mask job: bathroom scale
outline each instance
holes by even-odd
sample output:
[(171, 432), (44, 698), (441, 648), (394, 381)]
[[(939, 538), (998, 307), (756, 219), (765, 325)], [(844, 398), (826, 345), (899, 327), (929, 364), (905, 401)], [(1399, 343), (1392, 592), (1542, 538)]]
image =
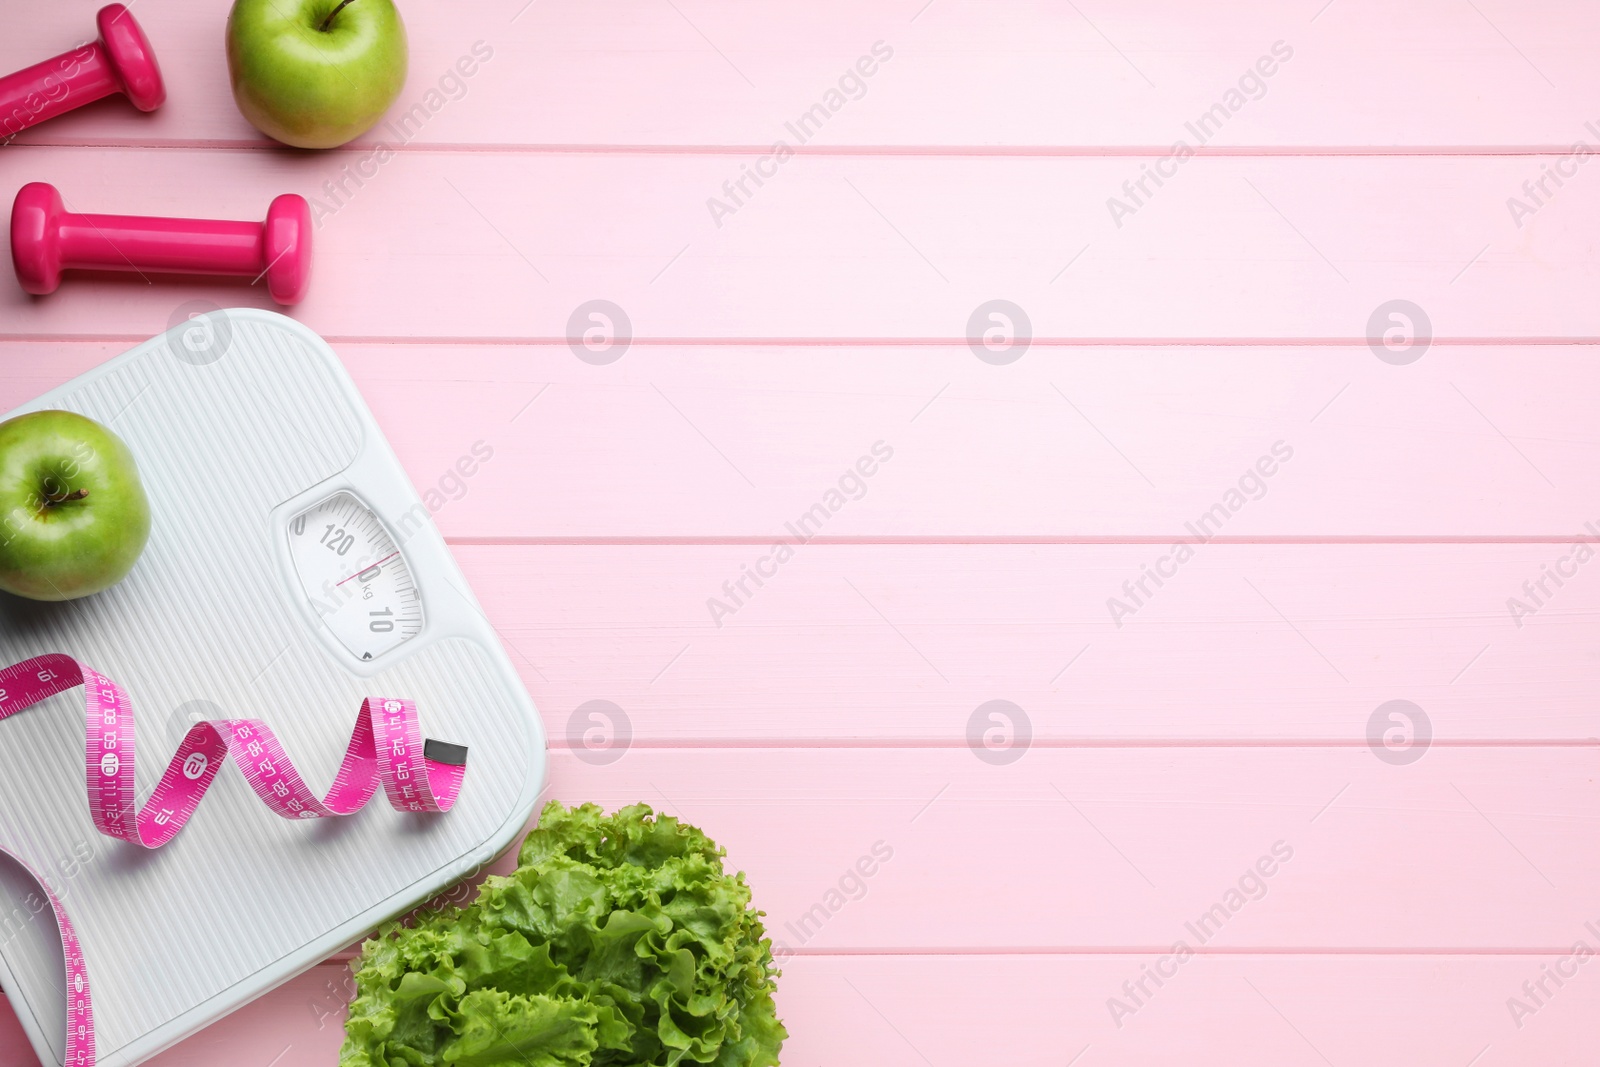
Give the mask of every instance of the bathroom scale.
[[(313, 965), (485, 864), (516, 839), (545, 784), (545, 737), (531, 699), (413, 487), (336, 355), (316, 334), (293, 320), (260, 309), (208, 310), (5, 416), (43, 409), (74, 410), (111, 428), (133, 452), (150, 502), (152, 527), (147, 546), (128, 577), (107, 590), (72, 602), (40, 603), (0, 594), (0, 666), (60, 652), (118, 682), (130, 700), (138, 731), (137, 796), (143, 805), (193, 723), (245, 717), (268, 723), (307, 785), (319, 795), (334, 782), (364, 699), (375, 694), (410, 700), (423, 733), (467, 752), (458, 798), (447, 813), (396, 811), (379, 796), (348, 818), (292, 821), (265, 808), (232, 760), (224, 765), (181, 833), (154, 851), (98, 833), (85, 794), (85, 693), (74, 687), (0, 723), (0, 843), (44, 877), (69, 915), (93, 990), (95, 1055), (101, 1065), (135, 1065)], [(43, 1064), (65, 1065), (69, 999), (61, 937), (35, 883), (17, 862), (0, 858), (0, 983)]]

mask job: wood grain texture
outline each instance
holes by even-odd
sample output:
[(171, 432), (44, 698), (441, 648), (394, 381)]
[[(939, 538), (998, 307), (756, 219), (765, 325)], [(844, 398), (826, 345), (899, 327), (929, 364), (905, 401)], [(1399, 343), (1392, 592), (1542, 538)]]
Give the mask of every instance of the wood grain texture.
[[(10, 157), (33, 179), (57, 184), (70, 210), (256, 219), (274, 195), (292, 190), (316, 199), (316, 280), (294, 315), (333, 340), (518, 339), (563, 345), (579, 306), (600, 298), (622, 307), (638, 345), (663, 339), (760, 342), (929, 339), (964, 346), (973, 312), (999, 298), (1024, 310), (1037, 348), (1094, 340), (1335, 340), (1364, 350), (1369, 321), (1379, 307), (1403, 298), (1424, 310), (1435, 338), (1600, 338), (1600, 312), (1592, 301), (1568, 299), (1561, 280), (1593, 277), (1589, 233), (1600, 218), (1600, 182), (1570, 181), (1535, 214), (1514, 221), (1505, 202), (1541, 171), (1529, 158), (1195, 158), (1159, 188), (1147, 182), (1136, 213), (1113, 218), (1107, 202), (1142, 175), (1143, 161), (1117, 158), (804, 157), (789, 161), (729, 218), (706, 206), (750, 159), (736, 154), (629, 157), (603, 153), (420, 152), (364, 165), (352, 154), (16, 147)], [(265, 304), (265, 290), (227, 282), (181, 285), (129, 275), (73, 279), (48, 299), (0, 286), (0, 336), (101, 336), (131, 340), (164, 330), (186, 300)]]
[[(1600, 592), (1583, 542), (1597, 539), (1595, 247), (1600, 185), (1571, 146), (1600, 144), (1594, 9), (1555, 0), (1192, 5), (894, 0), (406, 3), (412, 76), (387, 125), (338, 153), (289, 153), (255, 134), (230, 103), (221, 46), (225, 4), (178, 0), (136, 9), (163, 60), (170, 102), (147, 117), (112, 99), (25, 133), (1, 153), (14, 180), (54, 181), (76, 210), (256, 218), (274, 194), (298, 190), (319, 205), (313, 296), (293, 314), (334, 341), (520, 669), (552, 736), (552, 797), (614, 805), (643, 800), (706, 826), (750, 878), (784, 954), (785, 1063), (1558, 1065), (1583, 1062), (1600, 985), (1579, 973), (1556, 986), (1577, 939), (1598, 947), (1593, 629)], [(266, 306), (259, 286), (80, 276), (43, 300), (0, 283), (0, 411), (37, 395), (174, 323), (191, 301)], [(320, 966), (152, 1061), (162, 1066), (310, 1067), (335, 1062), (346, 971)], [(70, 0), (0, 38), (0, 71), (65, 50), (89, 30), (96, 1)], [(970, 342), (995, 299), (1021, 308), (1031, 345), (1013, 362), (991, 365)], [(1393, 300), (1420, 306), (1433, 344), (1405, 366), (1379, 358)], [(621, 353), (572, 346), (597, 298), (621, 307), (632, 338)], [(1127, 993), (1182, 938), (1198, 951), (1163, 986)], [(9, 1013), (0, 1009), (0, 1062), (35, 1063)], [(809, 513), (808, 540), (775, 565), (772, 544)], [(1172, 545), (1207, 514), (1209, 540), (1176, 565)], [(880, 441), (894, 453), (869, 476), (842, 479)], [(839, 78), (883, 42), (860, 87)], [(1250, 479), (1280, 441), (1293, 456)], [(848, 875), (881, 842), (871, 878)]]
[[(1121, 984), (1140, 979), (1157, 958), (1146, 956), (821, 956), (787, 960), (778, 999), (780, 1013), (791, 1033), (785, 1063), (963, 1063), (994, 1055), (996, 1020), (1010, 1020), (1003, 1038), (1009, 1061), (1027, 1067), (1057, 1067), (1079, 1054), (1081, 1063), (1135, 1065), (1184, 1059), (1265, 1067), (1297, 1065), (1401, 1062), (1426, 1067), (1457, 1067), (1477, 1056), (1480, 1064), (1562, 1063), (1585, 1039), (1599, 1001), (1585, 968), (1517, 1028), (1505, 1003), (1566, 956), (1474, 955), (1437, 959), (1409, 956), (1216, 956), (1192, 958), (1159, 988), (1147, 979), (1148, 998), (1117, 1027), (1107, 1001), (1132, 1004)], [(342, 965), (315, 968), (150, 1062), (156, 1067), (208, 1067), (223, 1062), (264, 1067), (278, 1054), (283, 1064), (332, 1064), (339, 1047), (346, 975)], [(34, 1062), (8, 1010), (0, 1005), (0, 1055), (30, 1067)]]
[[(1203, 546), (1159, 588), (1146, 581), (1147, 599), (1122, 589), (1171, 556), (1163, 546), (808, 545), (786, 562), (761, 546), (456, 547), (465, 572), (541, 709), (553, 744), (564, 746), (590, 729), (583, 706), (600, 699), (619, 705), (643, 744), (961, 745), (978, 705), (1001, 698), (1021, 706), (1039, 744), (1068, 745), (1301, 741), (1364, 746), (1378, 705), (1401, 698), (1421, 706), (1439, 744), (1539, 741), (1590, 744), (1600, 731), (1588, 678), (1600, 584), (1584, 570), (1529, 615), (1506, 605), (1572, 550), (1546, 546)], [(723, 587), (768, 566), (777, 572), (761, 586)]]
[[(345, 344), (337, 348), (418, 489), (429, 493), (439, 528), (456, 543), (743, 539), (764, 547), (822, 502), (805, 532), (824, 541), (1171, 541), (1199, 530), (1220, 540), (1544, 540), (1558, 546), (1600, 524), (1600, 477), (1591, 458), (1600, 441), (1591, 412), (1600, 408), (1594, 346), (1435, 347), (1409, 367), (1385, 364), (1363, 348), (1111, 348), (1030, 352), (1010, 366), (991, 366), (961, 347), (638, 347), (610, 366), (590, 366), (562, 347)], [(121, 351), (118, 342), (0, 341), (0, 407), (20, 403)], [(493, 455), (482, 463), (471, 451), (479, 443)], [(419, 394), (426, 394), (426, 418), (416, 417)]]
[[(1364, 749), (1111, 751), (1032, 750), (1012, 765), (996, 767), (962, 750), (869, 750), (633, 751), (603, 767), (553, 752), (551, 796), (612, 806), (642, 799), (700, 825), (715, 826), (732, 865), (745, 871), (786, 948), (1096, 950), (1167, 948), (1276, 847), (1292, 851), (1257, 900), (1247, 900), (1215, 929), (1200, 924), (1208, 949), (1363, 950), (1562, 949), (1583, 935), (1592, 915), (1600, 867), (1569, 842), (1600, 814), (1592, 749), (1434, 749), (1409, 767), (1386, 764)], [(880, 840), (892, 851), (861, 897), (823, 917), (814, 908)], [(953, 910), (954, 901), (996, 903)]]
[[(790, 123), (818, 104), (833, 108), (807, 140), (808, 147), (1023, 148), (1046, 151), (1151, 148), (1164, 152), (1212, 107), (1234, 105), (1206, 140), (1209, 147), (1260, 150), (1493, 150), (1562, 147), (1584, 137), (1600, 84), (1584, 44), (1598, 29), (1592, 9), (1556, 2), (1458, 4), (1433, 0), (1398, 6), (1373, 0), (1279, 4), (1250, 0), (1197, 15), (1178, 0), (1063, 5), (1032, 2), (997, 7), (981, 0), (830, 0), (801, 6), (731, 0), (689, 0), (671, 5), (633, 0), (597, 7), (574, 0), (487, 0), (469, 5), (407, 4), (412, 51), (410, 80), (390, 116), (397, 121), (419, 104), (428, 117), (387, 137), (415, 145), (770, 146)], [(222, 53), (223, 7), (191, 1), (139, 9), (170, 83), (169, 103), (142, 119), (124, 104), (105, 103), (27, 133), (29, 143), (142, 144), (203, 141), (258, 146), (263, 142), (232, 107)], [(71, 0), (59, 20), (33, 20), (0, 42), (0, 70), (13, 70), (70, 47), (92, 28), (93, 0)], [(870, 77), (838, 83), (879, 42), (893, 54)], [(1240, 82), (1279, 41), (1291, 57), (1258, 81)], [(470, 77), (448, 77), (480, 40), (492, 54)]]

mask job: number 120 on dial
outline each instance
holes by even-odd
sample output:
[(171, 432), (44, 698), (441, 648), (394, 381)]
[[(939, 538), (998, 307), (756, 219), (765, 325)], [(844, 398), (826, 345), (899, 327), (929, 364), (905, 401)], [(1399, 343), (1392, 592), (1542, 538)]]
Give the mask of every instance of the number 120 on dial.
[(357, 659), (370, 662), (420, 633), (423, 625), (422, 605), (408, 564), (382, 523), (354, 494), (341, 490), (291, 519), (288, 528), (288, 544), (296, 575), (315, 613), (341, 643)]

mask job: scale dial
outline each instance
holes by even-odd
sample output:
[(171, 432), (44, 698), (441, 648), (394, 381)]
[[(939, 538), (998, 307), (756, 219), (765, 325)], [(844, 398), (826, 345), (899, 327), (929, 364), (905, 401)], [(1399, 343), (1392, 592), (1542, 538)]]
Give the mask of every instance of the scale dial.
[(408, 564), (384, 525), (355, 495), (342, 489), (289, 520), (287, 532), (289, 549), (296, 575), (313, 611), (346, 650), (358, 660), (372, 661), (418, 635), (423, 627), (422, 604)]

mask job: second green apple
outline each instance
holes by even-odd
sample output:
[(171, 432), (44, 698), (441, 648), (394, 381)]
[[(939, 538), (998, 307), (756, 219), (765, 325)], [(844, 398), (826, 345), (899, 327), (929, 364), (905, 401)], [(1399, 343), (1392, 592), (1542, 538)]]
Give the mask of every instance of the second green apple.
[(144, 548), (151, 529), (150, 508), (134, 458), (125, 443), (107, 427), (78, 413), (45, 409), (0, 422), (0, 590), (34, 600), (59, 601), (79, 598), (108, 588), (128, 574)]
[(398, 95), (406, 79), (408, 52), (404, 25), (391, 0), (236, 0), (229, 17), (226, 34), (227, 56), (233, 93), (241, 113), (262, 132), (284, 143), (301, 148), (332, 148), (346, 143), (372, 127)]

